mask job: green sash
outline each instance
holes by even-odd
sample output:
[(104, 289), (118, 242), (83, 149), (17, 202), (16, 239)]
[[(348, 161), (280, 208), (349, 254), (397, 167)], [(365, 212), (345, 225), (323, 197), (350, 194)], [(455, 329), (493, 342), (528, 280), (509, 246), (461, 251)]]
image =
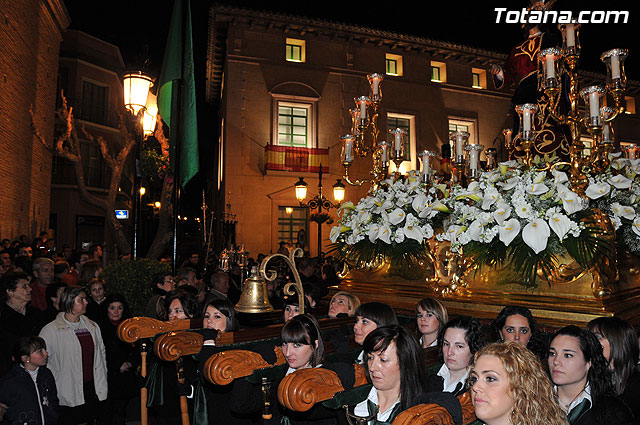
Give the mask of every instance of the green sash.
[(587, 398), (579, 404), (570, 411), (568, 415), (569, 423), (572, 425), (576, 423), (586, 412), (588, 412), (591, 407), (591, 403)]
[(400, 403), (397, 403), (393, 408), (387, 420), (383, 421), (377, 420), (377, 415), (376, 413), (378, 409), (377, 405), (370, 400), (367, 400), (367, 405), (368, 411), (370, 416), (376, 415), (372, 425), (391, 425), (396, 416), (400, 413)]

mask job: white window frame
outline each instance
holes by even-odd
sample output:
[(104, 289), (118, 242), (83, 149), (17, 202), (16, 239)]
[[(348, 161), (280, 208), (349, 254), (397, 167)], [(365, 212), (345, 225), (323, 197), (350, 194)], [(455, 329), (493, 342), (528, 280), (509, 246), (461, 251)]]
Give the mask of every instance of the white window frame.
[[(429, 76), (430, 81), (440, 83), (446, 83), (447, 81), (446, 63), (437, 61), (430, 61)], [(432, 79), (432, 68), (438, 68), (440, 73), (440, 80), (438, 80)]]
[[(306, 42), (305, 40), (290, 38), (286, 38), (285, 43), (285, 60), (289, 62), (302, 63), (306, 62)], [(287, 46), (291, 45), (300, 47), (300, 60), (293, 59), (287, 58)]]
[[(416, 132), (416, 128), (415, 124), (416, 120), (414, 115), (402, 114), (401, 113), (387, 112), (387, 123), (389, 118), (397, 118), (409, 120), (409, 133), (410, 155), (411, 161), (403, 161), (400, 166), (400, 172), (404, 174), (408, 171), (417, 170), (417, 153)], [(389, 171), (390, 173), (394, 172), (396, 168), (394, 163), (390, 160)], [(390, 127), (386, 131), (392, 130)]]
[[(403, 76), (403, 59), (401, 55), (398, 55), (390, 53), (386, 53), (385, 56), (385, 74), (391, 76)], [(396, 62), (396, 73), (389, 73), (387, 67), (387, 63), (386, 63), (388, 60), (392, 60)]]
[(288, 144), (281, 145), (279, 142), (279, 110), (280, 106), (290, 106), (299, 108), (303, 108), (307, 110), (307, 137), (306, 146), (293, 146), (295, 147), (317, 148), (317, 141), (316, 137), (317, 131), (316, 109), (317, 105), (317, 99), (301, 97), (277, 95), (273, 95), (273, 108), (272, 125), (273, 129), (272, 138), (272, 144), (279, 146), (292, 146)]

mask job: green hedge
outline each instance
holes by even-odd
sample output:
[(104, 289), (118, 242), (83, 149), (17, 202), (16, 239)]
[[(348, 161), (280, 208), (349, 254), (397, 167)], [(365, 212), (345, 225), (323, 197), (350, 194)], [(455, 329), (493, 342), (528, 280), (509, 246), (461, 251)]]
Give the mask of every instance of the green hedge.
[(169, 264), (155, 260), (140, 258), (142, 259), (119, 261), (105, 267), (101, 274), (101, 278), (105, 280), (105, 290), (107, 294), (117, 293), (123, 295), (127, 301), (131, 310), (132, 316), (143, 316), (145, 312), (146, 306), (153, 293), (152, 289), (154, 279), (161, 273), (170, 273), (171, 269)]

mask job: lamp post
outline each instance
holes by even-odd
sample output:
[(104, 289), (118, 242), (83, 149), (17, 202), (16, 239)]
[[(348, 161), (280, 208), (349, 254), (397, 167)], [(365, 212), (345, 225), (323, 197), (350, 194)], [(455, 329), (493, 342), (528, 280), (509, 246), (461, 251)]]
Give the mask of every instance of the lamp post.
[(141, 198), (143, 194), (140, 184), (139, 155), (140, 142), (145, 138), (152, 134), (155, 128), (157, 109), (155, 98), (149, 91), (153, 83), (153, 79), (140, 71), (125, 74), (123, 77), (124, 99), (125, 108), (130, 112), (133, 121), (135, 142), (135, 159), (134, 182), (132, 205), (133, 224), (132, 259), (137, 259), (139, 218)]
[(328, 215), (321, 215), (323, 209), (328, 211), (333, 208), (338, 208), (344, 198), (345, 192), (345, 186), (339, 178), (333, 186), (333, 195), (336, 202), (332, 202), (323, 195), (322, 186), (322, 164), (320, 167), (318, 185), (318, 194), (312, 198), (308, 202), (304, 202), (307, 196), (308, 185), (301, 176), (295, 186), (295, 191), (296, 197), (299, 202), (301, 207), (308, 208), (311, 210), (317, 210), (317, 214), (311, 219), (318, 224), (318, 238), (317, 245), (318, 257), (322, 258), (322, 224), (330, 218)]

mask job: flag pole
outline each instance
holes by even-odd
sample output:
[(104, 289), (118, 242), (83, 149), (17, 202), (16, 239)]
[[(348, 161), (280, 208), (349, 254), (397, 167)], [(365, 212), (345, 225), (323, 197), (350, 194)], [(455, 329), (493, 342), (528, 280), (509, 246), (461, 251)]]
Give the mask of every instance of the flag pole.
[(178, 219), (180, 196), (180, 161), (181, 127), (181, 117), (184, 74), (185, 36), (187, 14), (188, 0), (181, 0), (181, 24), (181, 58), (180, 63), (181, 69), (180, 78), (177, 83), (174, 81), (177, 86), (177, 96), (172, 97), (172, 126), (175, 130), (174, 157), (174, 186), (173, 201), (174, 205), (173, 224), (173, 243), (172, 274), (176, 276), (178, 269), (178, 247), (177, 249), (179, 219)]

